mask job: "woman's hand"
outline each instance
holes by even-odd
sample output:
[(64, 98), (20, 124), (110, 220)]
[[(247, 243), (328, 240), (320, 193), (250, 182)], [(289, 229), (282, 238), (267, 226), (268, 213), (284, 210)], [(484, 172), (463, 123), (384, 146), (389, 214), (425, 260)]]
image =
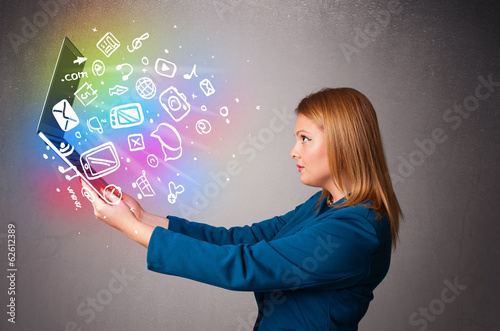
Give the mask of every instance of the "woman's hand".
[(153, 227), (143, 223), (141, 219), (145, 213), (143, 209), (133, 198), (126, 194), (122, 194), (121, 199), (117, 200), (117, 195), (111, 196), (112, 192), (103, 192), (103, 193), (108, 201), (117, 201), (116, 203), (112, 204), (106, 202), (97, 194), (82, 180), (82, 185), (89, 194), (89, 200), (92, 204), (96, 218), (117, 229), (129, 237), (147, 248), (149, 243), (149, 240), (154, 229)]

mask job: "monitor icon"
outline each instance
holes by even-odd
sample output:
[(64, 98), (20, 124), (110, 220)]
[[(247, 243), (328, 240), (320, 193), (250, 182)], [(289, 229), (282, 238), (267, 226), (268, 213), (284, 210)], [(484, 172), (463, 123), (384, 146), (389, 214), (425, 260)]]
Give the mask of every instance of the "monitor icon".
[(111, 127), (115, 129), (131, 127), (139, 125), (143, 123), (144, 117), (142, 109), (140, 103), (125, 104), (127, 105), (118, 106), (110, 110), (110, 115)]
[(111, 173), (117, 170), (120, 166), (119, 159), (115, 148), (112, 142), (108, 142), (96, 147), (89, 150), (81, 154), (80, 159), (81, 164), (86, 177), (90, 180), (96, 179), (102, 177)]

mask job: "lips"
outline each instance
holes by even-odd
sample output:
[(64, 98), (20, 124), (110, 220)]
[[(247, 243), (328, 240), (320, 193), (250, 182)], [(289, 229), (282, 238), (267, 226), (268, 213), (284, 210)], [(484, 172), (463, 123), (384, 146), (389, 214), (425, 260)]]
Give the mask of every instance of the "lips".
[(305, 167), (298, 165), (300, 164), (295, 165), (298, 167), (298, 171), (301, 172), (304, 168)]

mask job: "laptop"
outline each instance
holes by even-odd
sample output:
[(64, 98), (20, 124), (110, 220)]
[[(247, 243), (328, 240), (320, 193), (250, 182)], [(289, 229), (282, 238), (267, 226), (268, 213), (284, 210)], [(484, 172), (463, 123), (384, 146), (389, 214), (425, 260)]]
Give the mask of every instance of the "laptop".
[(76, 134), (73, 129), (79, 124), (78, 116), (72, 107), (76, 93), (80, 87), (80, 82), (85, 64), (85, 58), (69, 39), (65, 38), (63, 42), (38, 124), (37, 134), (66, 164), (69, 168), (59, 167), (61, 173), (72, 172), (72, 176), (66, 175), (66, 179), (70, 180), (78, 175), (105, 201), (112, 203), (103, 195), (103, 191), (114, 185), (109, 185), (101, 177), (119, 168), (119, 159), (113, 144), (109, 142), (80, 154), (77, 150), (78, 146), (69, 142)]

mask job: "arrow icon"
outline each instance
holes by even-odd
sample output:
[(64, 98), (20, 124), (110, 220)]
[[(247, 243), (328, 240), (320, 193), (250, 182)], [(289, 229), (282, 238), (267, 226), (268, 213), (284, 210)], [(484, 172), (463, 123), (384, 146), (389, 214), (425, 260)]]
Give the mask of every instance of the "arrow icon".
[(79, 65), (80, 65), (86, 61), (88, 59), (85, 57), (77, 57), (77, 59), (72, 62)]

